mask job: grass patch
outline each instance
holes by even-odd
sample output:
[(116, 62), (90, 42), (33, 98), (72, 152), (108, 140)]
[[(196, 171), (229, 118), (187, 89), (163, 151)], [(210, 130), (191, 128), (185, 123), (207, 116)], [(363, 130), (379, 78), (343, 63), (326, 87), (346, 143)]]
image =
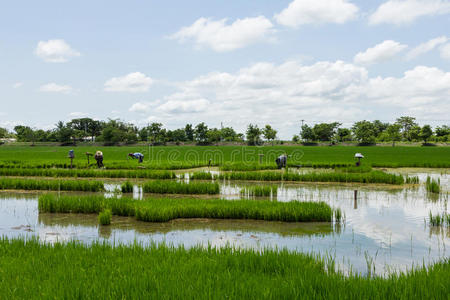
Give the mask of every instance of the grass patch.
[(100, 181), (84, 180), (39, 180), (33, 179), (11, 178), (0, 178), (0, 190), (4, 189), (27, 190), (40, 190), (63, 191), (83, 191), (96, 192), (104, 190), (104, 183)]
[(215, 298), (246, 299), (448, 299), (450, 264), (448, 259), (429, 267), (418, 268), (406, 274), (392, 275), (387, 278), (369, 278), (355, 275), (348, 278), (332, 270), (334, 264), (311, 254), (295, 253), (284, 250), (245, 250), (228, 247), (220, 248), (209, 247), (205, 248), (195, 247), (188, 249), (160, 244), (152, 244), (145, 248), (137, 244), (128, 246), (120, 245), (114, 246), (104, 243), (95, 243), (88, 245), (78, 242), (43, 244), (36, 239), (12, 239), (2, 238), (0, 242), (0, 269), (2, 273), (0, 288), (2, 298), (8, 299), (63, 298), (108, 299), (112, 298), (149, 299), (157, 298), (172, 299), (210, 299)]
[(127, 181), (121, 185), (121, 189), (122, 193), (132, 193), (133, 191), (133, 184), (131, 182)]
[(256, 185), (252, 186), (248, 186), (243, 188), (240, 192), (241, 195), (251, 197), (263, 197), (263, 196), (267, 197), (274, 196), (274, 198), (277, 194), (278, 187), (275, 185)]
[(220, 188), (218, 183), (191, 182), (187, 183), (183, 182), (171, 181), (161, 181), (157, 180), (147, 182), (142, 185), (143, 192), (147, 193), (170, 194), (220, 194)]
[(431, 211), (429, 213), (429, 224), (431, 224), (433, 226), (445, 226), (450, 228), (450, 214), (445, 213), (433, 215)]
[(111, 221), (112, 214), (110, 209), (106, 209), (101, 212), (100, 211), (98, 218), (100, 226), (101, 225), (110, 225)]
[(117, 198), (107, 198), (95, 195), (77, 196), (45, 194), (40, 196), (38, 202), (39, 212), (58, 213), (98, 213), (106, 209), (111, 209), (113, 215), (126, 216), (134, 216), (139, 220), (149, 222), (165, 222), (179, 218), (201, 218), (224, 219), (247, 219), (273, 221), (298, 222), (313, 222), (317, 221), (332, 222), (333, 210), (328, 204), (321, 202), (280, 202), (265, 200), (237, 200), (233, 201), (218, 199), (185, 199), (163, 198), (149, 198), (142, 200), (135, 200), (127, 197)]
[(431, 193), (440, 193), (440, 179), (433, 179), (429, 176), (427, 176), (426, 185), (426, 190)]

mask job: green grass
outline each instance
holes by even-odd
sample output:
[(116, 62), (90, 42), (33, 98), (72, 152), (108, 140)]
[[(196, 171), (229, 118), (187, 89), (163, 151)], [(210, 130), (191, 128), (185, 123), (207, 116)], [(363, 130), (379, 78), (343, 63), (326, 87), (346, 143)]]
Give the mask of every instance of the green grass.
[(446, 226), (450, 228), (450, 214), (445, 213), (433, 215), (431, 211), (429, 213), (429, 224), (431, 224), (433, 226)]
[(194, 182), (184, 183), (186, 182), (168, 181), (163, 181), (158, 180), (146, 182), (142, 186), (144, 193), (173, 194), (220, 194), (220, 188), (218, 183)]
[(33, 179), (11, 178), (0, 178), (0, 190), (8, 189), (21, 190), (39, 190), (62, 191), (86, 191), (95, 192), (104, 190), (104, 183), (100, 181), (84, 180), (39, 180)]
[(39, 212), (58, 213), (99, 213), (105, 209), (111, 209), (113, 215), (126, 216), (134, 216), (139, 220), (149, 222), (165, 222), (179, 218), (200, 218), (223, 219), (247, 219), (273, 221), (296, 222), (312, 222), (316, 221), (331, 222), (333, 215), (333, 209), (327, 204), (323, 202), (280, 202), (265, 200), (242, 200), (202, 199), (150, 198), (142, 200), (134, 200), (128, 197), (114, 198), (109, 198), (94, 195), (80, 196), (46, 194), (39, 197), (38, 204)]
[[(258, 168), (259, 154), (264, 154), (261, 168), (274, 168), (276, 157), (285, 153), (289, 155), (288, 165), (301, 165), (305, 167), (326, 167), (330, 168), (355, 164), (354, 154), (360, 152), (365, 156), (361, 164), (376, 167), (438, 167), (446, 168), (450, 167), (450, 147), (416, 147), (412, 146), (386, 147), (368, 147), (346, 146), (320, 147), (286, 146), (271, 146), (259, 147), (237, 146), (164, 146), (153, 147), (139, 146), (108, 147), (80, 146), (75, 147), (21, 146), (14, 145), (9, 146), (2, 145), (0, 149), (0, 167), (16, 166), (25, 166), (46, 168), (57, 167), (69, 167), (70, 162), (67, 156), (68, 150), (75, 149), (74, 165), (78, 168), (87, 168), (87, 161), (84, 153), (99, 150), (104, 152), (104, 163), (106, 168), (127, 169), (135, 169), (141, 166), (156, 169), (184, 169), (208, 165), (208, 160), (212, 159), (212, 165), (221, 165), (225, 168), (245, 168)], [(135, 160), (127, 160), (127, 153), (139, 151), (145, 155), (144, 163), (140, 164)]]
[(280, 172), (263, 171), (259, 172), (235, 172), (223, 173), (218, 176), (219, 179), (232, 180), (242, 180), (265, 181), (289, 181), (312, 182), (345, 182), (368, 183), (375, 183), (394, 184), (399, 185), (404, 184), (405, 180), (402, 175), (391, 174), (380, 171), (373, 171), (366, 173), (353, 173), (331, 172), (318, 172), (302, 174), (287, 172)]
[(0, 168), (0, 176), (19, 176), (34, 177), (32, 176), (41, 177), (69, 177), (92, 178), (135, 178), (158, 179), (173, 179), (176, 177), (175, 172), (159, 170), (100, 170), (78, 169), (53, 169), (31, 168)]
[(131, 182), (127, 181), (121, 185), (121, 189), (122, 193), (132, 193), (133, 191), (133, 184)]
[(426, 190), (431, 193), (440, 193), (440, 179), (435, 180), (428, 176), (427, 175), (426, 186)]
[(110, 225), (111, 221), (112, 214), (110, 209), (106, 209), (101, 212), (100, 211), (98, 218), (100, 226), (101, 225)]
[(275, 197), (277, 194), (278, 187), (275, 185), (255, 185), (253, 186), (247, 186), (243, 188), (240, 192), (241, 195), (252, 197), (261, 197), (266, 196), (264, 197), (273, 196)]
[(0, 242), (0, 293), (4, 299), (164, 299), (365, 299), (447, 299), (450, 292), (450, 260), (445, 260), (430, 267), (417, 268), (406, 274), (392, 275), (387, 278), (371, 278), (355, 275), (348, 277), (333, 271), (333, 261), (329, 262), (311, 254), (295, 253), (284, 250), (246, 250), (230, 248), (197, 247), (189, 248), (152, 244), (145, 248), (137, 244), (128, 246), (122, 245), (113, 246), (105, 243), (95, 243), (88, 245), (78, 242), (43, 244), (36, 239), (10, 239), (2, 238)]

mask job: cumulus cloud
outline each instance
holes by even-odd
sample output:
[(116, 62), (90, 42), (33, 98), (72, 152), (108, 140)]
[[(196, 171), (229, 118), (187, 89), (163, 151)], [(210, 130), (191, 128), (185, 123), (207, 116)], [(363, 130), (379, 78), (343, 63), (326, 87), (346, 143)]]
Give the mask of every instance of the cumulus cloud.
[(58, 93), (69, 94), (73, 90), (71, 86), (67, 85), (59, 85), (55, 83), (47, 83), (49, 84), (42, 85), (39, 89), (39, 91), (43, 92)]
[(181, 28), (180, 30), (168, 38), (177, 40), (180, 42), (193, 41), (197, 47), (208, 47), (218, 52), (223, 52), (230, 51), (248, 46), (257, 42), (263, 41), (270, 39), (270, 35), (273, 31), (273, 25), (270, 20), (263, 16), (257, 16), (259, 17), (238, 19), (229, 25), (226, 19), (215, 21), (208, 18), (200, 18), (194, 22), (191, 26)]
[(117, 92), (147, 92), (152, 84), (153, 82), (152, 78), (148, 77), (144, 74), (140, 72), (136, 72), (120, 77), (114, 77), (105, 82), (104, 87), (104, 91)]
[(409, 24), (421, 17), (428, 16), (441, 15), (450, 13), (450, 1), (444, 0), (389, 0), (379, 6), (375, 12), (369, 17), (369, 24), (374, 25), (385, 23), (398, 25)]
[(14, 86), (11, 86), (15, 89), (17, 89), (23, 86), (23, 83), (22, 82), (18, 82), (12, 85)]
[(56, 39), (52, 40), (44, 41), (39, 41), (37, 46), (35, 50), (35, 54), (40, 58), (47, 62), (56, 63), (61, 63), (66, 62), (73, 57), (76, 57), (82, 55), (78, 51), (74, 50), (71, 46), (61, 39)]
[(74, 118), (81, 118), (88, 117), (89, 114), (88, 113), (80, 112), (72, 112), (68, 114), (69, 117), (73, 119)]
[(392, 40), (387, 40), (379, 44), (378, 44), (371, 48), (369, 48), (364, 52), (359, 52), (354, 58), (354, 62), (358, 64), (365, 65), (369, 65), (382, 62), (387, 61), (393, 58), (402, 51), (407, 48), (407, 45), (404, 45)]
[[(369, 77), (365, 67), (341, 61), (332, 62), (324, 61), (306, 65), (298, 61), (288, 61), (281, 64), (262, 62), (254, 64), (231, 73), (227, 72), (212, 72), (178, 84), (176, 92), (156, 101), (135, 103), (129, 110), (145, 114), (145, 123), (149, 120), (157, 120), (169, 126), (181, 126), (187, 122), (205, 122), (211, 126), (219, 126), (221, 122), (232, 125), (242, 133), (250, 122), (261, 125), (271, 124), (281, 132), (284, 138), (290, 138), (299, 129), (299, 120), (303, 119), (310, 120), (352, 122), (357, 120), (379, 118), (382, 113), (384, 119), (394, 119), (400, 115), (407, 114), (429, 119), (444, 119), (450, 108), (448, 101), (450, 94), (450, 74), (439, 69), (422, 66), (409, 70), (399, 77)], [(432, 112), (423, 108), (428, 106), (437, 108)]]
[(278, 14), (275, 15), (275, 20), (280, 24), (287, 26), (296, 28), (302, 25), (307, 24), (335, 23), (342, 24), (356, 18), (359, 10), (357, 6), (346, 0), (295, 0), (290, 3), (288, 7), (283, 10)]
[(440, 55), (443, 59), (450, 60), (450, 43), (449, 43), (445, 45), (440, 48)]
[(415, 58), (430, 51), (431, 51), (438, 46), (443, 44), (447, 42), (448, 38), (446, 36), (442, 36), (430, 40), (426, 42), (419, 45), (407, 53), (406, 59), (410, 60)]

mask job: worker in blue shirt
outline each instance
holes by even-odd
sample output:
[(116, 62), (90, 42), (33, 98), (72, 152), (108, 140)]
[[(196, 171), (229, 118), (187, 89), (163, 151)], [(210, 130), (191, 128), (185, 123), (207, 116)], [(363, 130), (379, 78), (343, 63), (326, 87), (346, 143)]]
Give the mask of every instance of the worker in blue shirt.
[(145, 156), (141, 153), (137, 152), (135, 153), (130, 153), (129, 152), (128, 157), (130, 157), (134, 159), (138, 159), (140, 164), (141, 162), (142, 164), (144, 157)]

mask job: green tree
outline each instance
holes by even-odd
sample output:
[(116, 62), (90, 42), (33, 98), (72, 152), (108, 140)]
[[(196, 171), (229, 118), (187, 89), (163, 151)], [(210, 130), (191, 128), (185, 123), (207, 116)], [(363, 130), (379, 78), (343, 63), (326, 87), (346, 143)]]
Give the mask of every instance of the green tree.
[(334, 123), (324, 123), (316, 124), (313, 128), (313, 130), (315, 138), (321, 141), (331, 141), (333, 136), (335, 135), (337, 128), (342, 124), (337, 122), (332, 122)]
[(1, 128), (0, 126), (0, 138), (7, 138), (11, 136), (11, 135), (7, 129), (5, 128)]
[(338, 128), (336, 135), (338, 142), (342, 142), (351, 141), (352, 139), (351, 130), (347, 128)]
[(248, 145), (254, 146), (255, 145), (259, 145), (261, 142), (261, 137), (260, 137), (262, 133), (258, 126), (257, 125), (249, 124), (247, 128), (246, 135), (246, 137)]
[(300, 133), (302, 140), (308, 142), (312, 142), (316, 140), (316, 137), (312, 128), (306, 124), (304, 124), (301, 128), (301, 133)]
[(208, 130), (207, 135), (208, 143), (217, 143), (221, 141), (221, 131), (219, 129), (215, 128)]
[(61, 143), (62, 145), (69, 144), (74, 144), (75, 142), (75, 132), (73, 128), (71, 127), (69, 123), (67, 124), (61, 121), (60, 121), (56, 124), (56, 128), (55, 132), (57, 139), (57, 141)]
[(275, 139), (277, 135), (277, 131), (274, 129), (269, 125), (265, 125), (265, 126), (262, 131), (263, 134), (265, 138), (268, 142), (272, 142), (272, 147)]
[(419, 125), (415, 125), (411, 127), (409, 131), (409, 141), (418, 141), (422, 138), (420, 137), (421, 131), (421, 127)]
[(373, 120), (374, 133), (376, 138), (379, 138), (381, 133), (385, 131), (389, 126), (389, 123), (384, 123), (379, 120), (375, 120), (374, 122)]
[(192, 124), (186, 124), (184, 131), (185, 131), (186, 140), (189, 141), (194, 141), (194, 130)]
[(441, 137), (446, 136), (450, 134), (450, 127), (446, 125), (442, 125), (444, 126), (440, 126), (436, 127), (435, 132), (435, 133), (437, 137)]
[(415, 117), (403, 116), (396, 120), (396, 123), (400, 125), (402, 129), (401, 130), (402, 135), (404, 140), (410, 141), (413, 139), (411, 135), (411, 129), (415, 126), (417, 126), (417, 123), (415, 123)]
[(237, 137), (237, 134), (233, 128), (229, 127), (225, 127), (221, 129), (221, 136), (224, 141), (231, 142), (236, 141)]
[(401, 129), (401, 125), (397, 123), (389, 125), (385, 131), (390, 141), (392, 141), (392, 146), (395, 147), (395, 142), (401, 140), (401, 135), (400, 131)]
[(352, 127), (352, 130), (356, 139), (359, 143), (366, 144), (371, 144), (375, 142), (375, 129), (373, 124), (369, 121), (363, 120), (365, 121), (360, 121), (355, 123)]
[(433, 132), (430, 125), (424, 125), (421, 130), (420, 134), (420, 138), (426, 143), (429, 138), (433, 135)]
[(208, 140), (208, 136), (207, 135), (208, 129), (207, 125), (203, 122), (201, 123), (199, 123), (195, 128), (194, 135), (195, 141), (199, 144), (207, 144)]

